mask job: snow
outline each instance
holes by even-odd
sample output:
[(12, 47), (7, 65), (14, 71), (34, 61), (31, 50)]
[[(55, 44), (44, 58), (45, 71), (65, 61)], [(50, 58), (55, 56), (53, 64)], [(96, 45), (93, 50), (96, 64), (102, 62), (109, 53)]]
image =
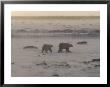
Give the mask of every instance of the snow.
[[(22, 37), (12, 37), (11, 46), (12, 51), (11, 66), (11, 73), (12, 77), (99, 77), (100, 75), (100, 61), (91, 61), (94, 59), (100, 59), (100, 41), (99, 37), (93, 37), (89, 38), (89, 37), (84, 38), (78, 37), (79, 38), (69, 37), (52, 37), (46, 36), (48, 37), (40, 37), (42, 38), (36, 37), (24, 38)], [(60, 42), (64, 42), (74, 44), (72, 45), (74, 46), (69, 49), (73, 52), (69, 53), (65, 52), (65, 51), (61, 53), (58, 53), (58, 46)], [(45, 54), (41, 53), (42, 45), (46, 43), (54, 45), (53, 46), (52, 48), (53, 52), (51, 53), (49, 52)], [(83, 45), (78, 45), (77, 42), (79, 41), (87, 41), (87, 44)], [(26, 46), (34, 46), (39, 48), (34, 48), (36, 49), (32, 48), (24, 49), (22, 48)]]

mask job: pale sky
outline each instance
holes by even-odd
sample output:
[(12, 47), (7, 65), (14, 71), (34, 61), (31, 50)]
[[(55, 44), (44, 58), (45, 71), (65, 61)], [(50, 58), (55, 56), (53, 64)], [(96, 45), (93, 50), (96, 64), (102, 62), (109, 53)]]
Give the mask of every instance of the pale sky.
[(12, 14), (12, 16), (100, 16), (100, 12), (98, 11), (13, 11)]

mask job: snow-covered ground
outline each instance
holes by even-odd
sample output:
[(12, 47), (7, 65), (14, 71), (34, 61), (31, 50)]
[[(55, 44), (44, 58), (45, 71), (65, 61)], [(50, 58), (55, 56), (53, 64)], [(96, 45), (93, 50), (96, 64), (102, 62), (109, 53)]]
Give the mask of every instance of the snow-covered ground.
[[(61, 77), (96, 77), (100, 76), (100, 41), (99, 37), (95, 38), (95, 37), (88, 38), (88, 37), (83, 38), (79, 37), (78, 38), (70, 37), (50, 37), (46, 36), (48, 37), (38, 37), (31, 38), (33, 37), (28, 38), (18, 37), (12, 37), (12, 41), (11, 45), (12, 51), (11, 50), (12, 54), (11, 62), (12, 60), (11, 67), (11, 73), (13, 77), (56, 77), (54, 76)], [(58, 53), (58, 46), (60, 42), (65, 42), (73, 44), (73, 45), (74, 46), (69, 49), (73, 52), (71, 53), (66, 53), (65, 51), (62, 53)], [(42, 45), (46, 43), (54, 45), (52, 49), (54, 51), (51, 53), (43, 54), (41, 53)], [(80, 41), (87, 41), (87, 44), (83, 45), (79, 45), (76, 43)], [(26, 46), (35, 46), (39, 48), (30, 48), (24, 49), (22, 48)]]

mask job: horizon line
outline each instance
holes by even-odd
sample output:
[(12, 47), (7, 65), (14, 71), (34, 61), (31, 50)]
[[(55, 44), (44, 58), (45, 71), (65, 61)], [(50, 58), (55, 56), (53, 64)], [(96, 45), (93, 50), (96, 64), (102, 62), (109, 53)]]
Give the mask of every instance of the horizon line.
[(100, 16), (10, 16), (13, 18), (100, 18)]

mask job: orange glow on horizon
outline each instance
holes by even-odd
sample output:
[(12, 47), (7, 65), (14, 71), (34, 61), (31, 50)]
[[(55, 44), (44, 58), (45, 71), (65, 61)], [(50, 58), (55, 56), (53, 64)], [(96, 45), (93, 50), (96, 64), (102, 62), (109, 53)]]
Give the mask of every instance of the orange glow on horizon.
[(11, 15), (14, 16), (100, 16), (100, 12), (98, 11), (13, 11)]

